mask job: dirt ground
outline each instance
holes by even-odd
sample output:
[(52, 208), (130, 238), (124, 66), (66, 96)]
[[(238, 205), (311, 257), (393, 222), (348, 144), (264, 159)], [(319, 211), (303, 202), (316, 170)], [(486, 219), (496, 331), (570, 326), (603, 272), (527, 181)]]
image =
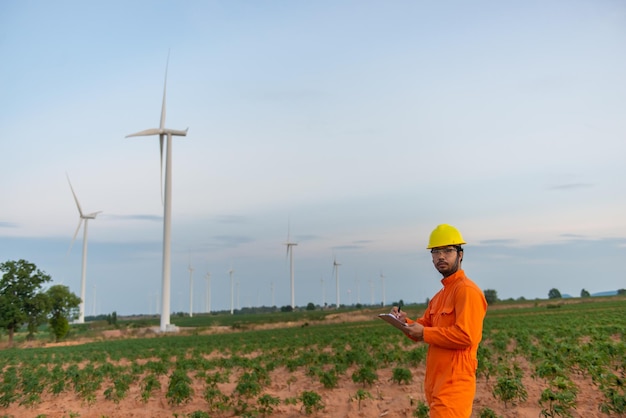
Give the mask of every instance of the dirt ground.
[[(271, 417), (286, 418), (306, 416), (299, 403), (286, 405), (284, 399), (296, 398), (304, 391), (314, 391), (322, 397), (323, 409), (309, 416), (319, 418), (398, 417), (411, 417), (420, 401), (425, 402), (423, 392), (424, 364), (411, 370), (414, 379), (411, 384), (400, 385), (391, 381), (392, 368), (377, 370), (379, 382), (369, 387), (355, 384), (351, 379), (353, 370), (349, 370), (339, 381), (336, 389), (325, 389), (318, 378), (306, 376), (304, 371), (289, 372), (285, 369), (277, 369), (270, 373), (271, 383), (263, 392), (281, 400), (281, 404), (275, 407)], [(104, 398), (104, 387), (99, 393), (94, 403), (90, 405), (71, 392), (58, 395), (44, 394), (40, 403), (31, 408), (12, 404), (7, 408), (0, 408), (0, 417), (31, 418), (71, 418), (146, 418), (185, 417), (196, 411), (207, 411), (207, 403), (202, 397), (205, 383), (198, 381), (193, 384), (194, 392), (193, 400), (188, 404), (176, 407), (168, 404), (165, 394), (167, 389), (167, 376), (162, 376), (160, 393), (155, 393), (147, 403), (141, 401), (139, 384), (132, 385), (129, 395), (117, 404)], [(472, 417), (479, 417), (483, 408), (489, 408), (502, 417), (536, 418), (541, 416), (542, 407), (538, 403), (541, 392), (547, 385), (542, 379), (536, 380), (531, 377), (531, 366), (523, 359), (518, 359), (518, 363), (524, 370), (523, 384), (528, 393), (528, 399), (516, 405), (505, 405), (492, 396), (494, 380), (488, 381), (481, 377), (478, 382)], [(597, 410), (603, 396), (588, 378), (571, 376), (579, 389), (577, 410), (573, 411), (573, 416), (583, 418), (606, 417)], [(233, 383), (218, 384), (221, 392), (229, 396), (233, 393), (237, 380), (234, 374), (229, 381)], [(364, 390), (372, 397), (367, 396), (359, 402), (355, 396), (360, 388)], [(233, 417), (232, 413), (210, 413), (210, 417)], [(125, 338), (118, 332), (103, 337), (107, 338)], [(335, 321), (342, 321), (346, 318), (336, 317)], [(352, 315), (351, 320), (363, 319)], [(225, 329), (212, 332), (230, 332)], [(70, 342), (63, 345), (77, 344)], [(77, 343), (89, 342), (84, 340)]]
[[(272, 385), (263, 392), (282, 399), (297, 397), (303, 391), (314, 391), (321, 395), (324, 409), (311, 415), (319, 418), (396, 417), (411, 417), (419, 401), (424, 401), (422, 384), (424, 371), (423, 366), (413, 370), (414, 382), (405, 386), (390, 382), (391, 369), (378, 369), (379, 383), (365, 388), (352, 382), (350, 370), (335, 389), (326, 389), (315, 379), (308, 377), (301, 371), (290, 373), (284, 369), (278, 369), (271, 373)], [(45, 395), (42, 402), (33, 408), (27, 408), (14, 405), (0, 411), (0, 416), (22, 418), (45, 416), (49, 418), (66, 417), (97, 418), (140, 418), (183, 417), (195, 411), (206, 411), (207, 403), (202, 399), (203, 385), (197, 382), (194, 386), (195, 397), (189, 404), (179, 407), (172, 407), (167, 403), (164, 389), (144, 404), (140, 399), (139, 386), (133, 387), (127, 397), (118, 404), (108, 400), (100, 393), (91, 407), (71, 392), (57, 396)], [(536, 418), (541, 416), (538, 401), (541, 391), (545, 386), (527, 376), (523, 382), (528, 392), (528, 401), (506, 408), (491, 395), (492, 386), (483, 379), (478, 382), (473, 417), (477, 417), (486, 406), (502, 417)], [(590, 381), (584, 379), (576, 381), (580, 391), (578, 397), (578, 408), (572, 416), (589, 418), (606, 416), (597, 411), (600, 395)], [(300, 405), (285, 405), (282, 401), (270, 416), (282, 418), (306, 416), (300, 409)], [(358, 403), (354, 396), (359, 389), (364, 389), (373, 396)], [(218, 385), (224, 394), (231, 394), (235, 387), (235, 383)], [(232, 417), (232, 414), (210, 414), (211, 417)], [(165, 377), (161, 382), (162, 389), (168, 387)]]

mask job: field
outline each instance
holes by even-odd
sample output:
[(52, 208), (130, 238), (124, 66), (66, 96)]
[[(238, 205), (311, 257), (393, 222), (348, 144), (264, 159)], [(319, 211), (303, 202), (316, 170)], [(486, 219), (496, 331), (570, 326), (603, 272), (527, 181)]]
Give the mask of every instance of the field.
[[(374, 317), (384, 310), (324, 311), (195, 317), (171, 321), (185, 328), (177, 335), (158, 335), (129, 322), (120, 329), (79, 337), (78, 333), (63, 345), (37, 342), (0, 350), (0, 417), (96, 417), (299, 417), (428, 417), (422, 389), (426, 345), (414, 343), (394, 328)], [(532, 302), (516, 305), (497, 304), (489, 308), (479, 355), (478, 385), (473, 417), (591, 417), (626, 416), (626, 297), (614, 297)], [(417, 316), (421, 307), (406, 306), (406, 310)]]

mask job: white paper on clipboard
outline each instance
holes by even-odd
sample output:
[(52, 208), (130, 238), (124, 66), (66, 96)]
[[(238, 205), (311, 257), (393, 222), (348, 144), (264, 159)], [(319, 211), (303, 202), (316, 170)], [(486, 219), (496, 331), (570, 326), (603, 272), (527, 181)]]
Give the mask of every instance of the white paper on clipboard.
[(406, 323), (407, 322), (400, 321), (395, 315), (386, 313), (388, 314), (379, 314), (378, 317), (398, 329), (406, 333), (408, 332), (408, 327)]

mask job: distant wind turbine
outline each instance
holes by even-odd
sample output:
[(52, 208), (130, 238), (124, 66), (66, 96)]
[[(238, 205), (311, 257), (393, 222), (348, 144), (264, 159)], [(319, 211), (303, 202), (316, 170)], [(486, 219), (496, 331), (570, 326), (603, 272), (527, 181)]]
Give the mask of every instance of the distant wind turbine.
[(190, 275), (190, 283), (189, 310), (189, 314), (190, 318), (193, 317), (193, 272), (194, 270), (190, 263), (188, 267), (188, 268)]
[(230, 311), (231, 315), (234, 314), (234, 290), (233, 275), (234, 271), (231, 266), (231, 268), (228, 272), (230, 277), (231, 293), (231, 306)]
[(97, 215), (103, 211), (99, 211), (87, 214), (83, 214), (80, 204), (75, 193), (68, 175), (66, 174), (67, 179), (79, 212), (79, 222), (71, 242), (68, 252), (70, 252), (77, 235), (84, 220), (82, 262), (81, 285), (81, 301), (79, 307), (79, 317), (77, 321), (79, 323), (84, 323), (86, 290), (86, 273), (88, 226), (88, 221), (96, 218)]
[(207, 313), (211, 313), (211, 285), (210, 272), (207, 272), (206, 276), (205, 277), (207, 281), (207, 297), (206, 301), (207, 301), (206, 305)]
[[(167, 136), (166, 147), (165, 188), (163, 203), (164, 209), (163, 247), (162, 276), (162, 296), (160, 328), (161, 332), (172, 331), (176, 328), (170, 327), (170, 314), (171, 310), (170, 305), (171, 296), (170, 292), (171, 270), (171, 215), (172, 199), (171, 195), (172, 191), (172, 136), (186, 136), (188, 129), (184, 130), (176, 130), (165, 128), (166, 110), (166, 92), (167, 74), (169, 59), (169, 53), (166, 67), (160, 124), (159, 128), (149, 129), (125, 136), (128, 137), (159, 135), (161, 163), (161, 181), (163, 176), (163, 151), (164, 141)], [(163, 200), (163, 190), (160, 186)]]
[(380, 278), (381, 278), (382, 292), (382, 306), (386, 306), (385, 286), (385, 277), (381, 271)]
[(335, 275), (336, 285), (336, 309), (339, 309), (340, 305), (340, 297), (338, 273), (338, 266), (342, 265), (340, 264), (339, 264), (335, 258), (333, 262), (333, 270)]
[(291, 306), (292, 310), (295, 309), (295, 301), (294, 278), (293, 254), (293, 246), (297, 246), (298, 244), (290, 241), (290, 228), (288, 225), (288, 232), (287, 241), (284, 245), (288, 248), (286, 253), (290, 260), (290, 272), (291, 294)]

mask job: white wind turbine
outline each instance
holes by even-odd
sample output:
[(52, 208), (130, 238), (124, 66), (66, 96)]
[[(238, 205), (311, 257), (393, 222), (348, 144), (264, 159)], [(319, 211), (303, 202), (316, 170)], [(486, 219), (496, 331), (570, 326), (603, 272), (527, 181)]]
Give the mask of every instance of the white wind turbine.
[(385, 288), (385, 277), (381, 271), (380, 278), (381, 278), (382, 292), (382, 306), (384, 306), (386, 305)]
[(190, 273), (190, 285), (189, 308), (189, 314), (190, 318), (193, 317), (193, 272), (194, 270), (190, 263), (188, 269)]
[(336, 309), (339, 309), (340, 305), (340, 297), (338, 273), (338, 268), (341, 264), (338, 263), (335, 258), (333, 262), (333, 270), (335, 275), (336, 285)]
[(294, 278), (293, 254), (293, 246), (297, 246), (298, 244), (290, 241), (290, 228), (288, 225), (288, 233), (287, 242), (283, 245), (286, 245), (287, 249), (286, 255), (290, 257), (290, 272), (291, 294), (291, 306), (292, 310), (295, 309), (295, 301)]
[(230, 277), (231, 293), (231, 305), (230, 312), (232, 316), (234, 313), (234, 290), (233, 275), (234, 271), (231, 266), (231, 268), (228, 272)]
[(77, 321), (79, 323), (84, 323), (86, 290), (86, 273), (88, 226), (88, 221), (96, 218), (97, 215), (103, 211), (99, 211), (87, 214), (83, 214), (81, 207), (73, 188), (68, 175), (66, 174), (67, 179), (79, 212), (79, 222), (68, 250), (68, 254), (70, 252), (77, 235), (84, 220), (83, 237), (82, 266), (81, 281), (81, 301), (79, 307), (79, 317)]
[(210, 272), (207, 272), (206, 276), (205, 277), (207, 281), (207, 290), (206, 301), (207, 301), (206, 305), (207, 313), (211, 313), (211, 285)]
[[(171, 215), (172, 199), (171, 195), (172, 191), (172, 136), (186, 136), (188, 129), (184, 130), (176, 130), (165, 128), (166, 110), (166, 88), (168, 63), (166, 67), (160, 124), (159, 128), (148, 129), (143, 131), (128, 135), (126, 137), (146, 136), (159, 135), (161, 163), (161, 180), (163, 176), (163, 149), (165, 138), (167, 138), (166, 147), (165, 186), (163, 205), (164, 211), (163, 246), (162, 269), (162, 298), (160, 328), (161, 332), (172, 331), (176, 328), (170, 327), (170, 306), (171, 296), (170, 292), (171, 272)], [(163, 190), (161, 187), (162, 198), (163, 200)]]

